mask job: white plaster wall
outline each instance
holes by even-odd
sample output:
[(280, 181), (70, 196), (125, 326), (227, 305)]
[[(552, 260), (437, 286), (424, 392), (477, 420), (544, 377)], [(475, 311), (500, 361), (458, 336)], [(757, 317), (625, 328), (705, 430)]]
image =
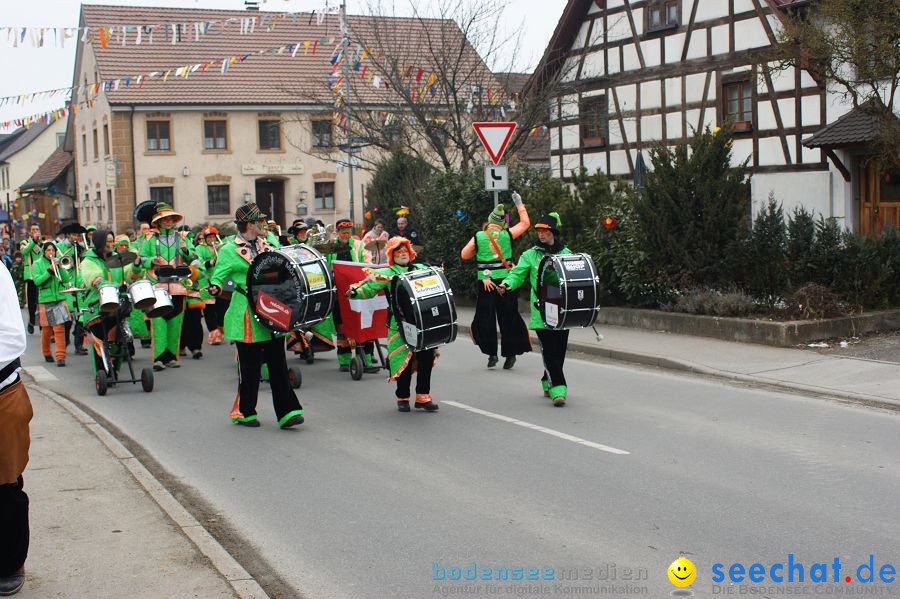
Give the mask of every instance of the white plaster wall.
[(777, 128), (772, 103), (767, 100), (760, 100), (757, 104), (757, 126), (758, 130), (773, 130)]
[(562, 119), (574, 118), (579, 116), (579, 112), (578, 95), (570, 95), (562, 97), (560, 114)]
[(774, 198), (781, 203), (786, 216), (791, 214), (796, 207), (802, 206), (816, 215), (821, 215), (827, 218), (837, 215), (833, 209), (832, 192), (832, 174), (827, 171), (813, 171), (811, 172), (762, 173), (754, 174), (751, 179), (751, 196), (754, 219), (767, 203), (770, 193), (774, 193)]
[(580, 156), (576, 154), (574, 155), (563, 155), (563, 177), (569, 177), (578, 172), (580, 168)]
[(777, 101), (780, 115), (782, 120), (782, 123), (785, 128), (792, 128), (796, 126), (795, 98), (787, 98), (785, 99), (781, 99)]
[(662, 89), (661, 81), (657, 80), (651, 80), (640, 84), (641, 100), (641, 109), (659, 108), (662, 104), (661, 88)]
[(640, 36), (643, 34), (644, 20), (644, 8), (633, 8), (632, 13), (633, 21), (635, 26), (635, 30), (638, 36)]
[[(718, 18), (728, 16), (728, 4), (727, 0), (693, 0), (693, 3), (697, 3), (697, 8), (695, 22), (699, 22)], [(685, 0), (682, 7), (682, 14), (690, 15), (691, 0)]]
[(631, 111), (636, 109), (636, 86), (635, 84), (621, 86), (616, 88), (616, 92), (620, 109), (623, 112)]
[(734, 14), (739, 15), (746, 12), (755, 12), (754, 6), (752, 0), (734, 0)]
[(715, 108), (708, 107), (705, 112), (702, 124), (700, 130), (704, 130), (709, 127), (710, 131), (716, 127), (717, 117)]
[(590, 175), (598, 171), (606, 173), (606, 152), (596, 152), (594, 153), (590, 153), (584, 154), (584, 165)]
[(696, 74), (687, 75), (685, 79), (685, 98), (688, 103), (692, 103), (702, 101), (705, 89), (706, 75), (705, 73), (698, 73)]
[(819, 126), (821, 117), (820, 98), (816, 96), (806, 96), (801, 98), (801, 106), (802, 124), (805, 126)]
[(628, 161), (625, 151), (614, 151), (610, 153), (610, 175), (618, 175), (629, 174), (630, 172)]
[(737, 166), (749, 157), (751, 157), (749, 164), (752, 166), (752, 156), (753, 144), (751, 139), (733, 139), (732, 144), (732, 153), (731, 162), (732, 166)]
[(720, 25), (712, 28), (711, 39), (712, 45), (711, 54), (715, 55), (728, 53), (729, 49), (729, 29), (728, 25)]
[(758, 139), (759, 155), (759, 166), (776, 165), (785, 165), (784, 155), (779, 137), (769, 137)]
[[(596, 46), (602, 44), (603, 41), (604, 27), (602, 19), (594, 19), (593, 25), (588, 43), (588, 46)], [(591, 6), (596, 7), (596, 3), (592, 3)]]
[(691, 109), (686, 111), (686, 135), (688, 136), (692, 135), (695, 131), (699, 131), (701, 129), (699, 120), (700, 118), (700, 109)]
[(549, 128), (550, 140), (550, 146), (551, 150), (558, 150), (560, 146), (559, 138), (560, 136), (560, 128), (554, 127)]
[(689, 60), (706, 57), (708, 53), (707, 42), (707, 38), (704, 30), (700, 30), (693, 33), (690, 39), (688, 51), (686, 58)]
[[(841, 219), (846, 229), (857, 231), (859, 226), (858, 201), (856, 194), (858, 188), (857, 175), (851, 171), (851, 181), (847, 182), (829, 160), (828, 162), (831, 176), (831, 205), (834, 212), (833, 217)], [(836, 154), (843, 164), (851, 168), (853, 163), (849, 152), (842, 150), (835, 150)]]
[(767, 46), (771, 45), (761, 21), (757, 18), (753, 18), (735, 22), (735, 50), (740, 51)]
[(682, 79), (678, 77), (664, 79), (666, 102), (666, 106), (681, 106), (681, 95)]
[(610, 42), (618, 41), (632, 38), (632, 32), (625, 12), (611, 15), (607, 18), (607, 41)]
[(683, 33), (677, 33), (664, 37), (665, 43), (665, 57), (666, 63), (680, 62), (686, 35)]
[(624, 0), (607, 0), (606, 5), (607, 9), (611, 9), (619, 7), (624, 5)]
[(661, 62), (660, 58), (661, 44), (660, 38), (655, 38), (641, 42), (641, 50), (644, 58), (645, 64), (648, 67), (658, 66)]
[(637, 139), (637, 131), (636, 125), (638, 121), (633, 117), (623, 119), (622, 126), (624, 134), (630, 143), (634, 143)]
[(577, 69), (581, 56), (572, 56), (566, 59), (563, 66), (562, 75), (562, 81), (569, 82), (574, 81), (577, 75)]
[(817, 163), (821, 162), (821, 151), (818, 149), (813, 149), (802, 146), (801, 149), (801, 158), (803, 163)]
[(682, 114), (679, 110), (678, 112), (671, 112), (666, 114), (666, 119), (667, 137), (670, 139), (675, 139), (683, 136), (682, 125)]
[(584, 79), (599, 77), (605, 74), (605, 67), (603, 50), (589, 53), (585, 56), (582, 71), (581, 78)]
[(579, 127), (575, 124), (570, 126), (566, 126), (562, 128), (562, 149), (577, 149), (580, 145), (580, 140)]
[(601, 9), (600, 8), (597, 4), (596, 2), (591, 2), (589, 9), (587, 13), (588, 14), (594, 14), (599, 13)]
[[(788, 154), (792, 163), (797, 163), (796, 146), (796, 135), (786, 135), (785, 137), (787, 142)], [(783, 155), (783, 149), (782, 152)]]
[(654, 115), (641, 118), (641, 139), (645, 142), (654, 141), (662, 139), (662, 115)]
[(582, 49), (584, 46), (587, 38), (587, 34), (589, 23), (587, 22), (583, 22), (579, 30), (573, 43), (572, 48), (574, 50)]
[(636, 70), (640, 68), (640, 63), (637, 52), (637, 45), (630, 43), (623, 47), (623, 55), (622, 53), (623, 63), (622, 70), (625, 71)]
[(609, 144), (617, 144), (623, 142), (621, 130), (618, 119), (610, 119), (608, 123)]
[(619, 54), (617, 48), (611, 48), (607, 56), (608, 63), (607, 66), (607, 74), (613, 74), (617, 73), (621, 71), (621, 67)]
[[(794, 83), (795, 75), (793, 67), (788, 67), (782, 70), (775, 70), (771, 72), (771, 76), (773, 84), (773, 88), (775, 92), (793, 90), (795, 87)], [(763, 77), (760, 78), (765, 90), (765, 81)]]

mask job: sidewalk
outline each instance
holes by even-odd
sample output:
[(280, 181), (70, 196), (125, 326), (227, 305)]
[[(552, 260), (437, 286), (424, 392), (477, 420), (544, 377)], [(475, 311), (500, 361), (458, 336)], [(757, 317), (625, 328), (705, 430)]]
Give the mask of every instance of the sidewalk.
[[(571, 329), (568, 349), (600, 357), (670, 369), (693, 372), (740, 381), (770, 384), (796, 391), (821, 394), (895, 409), (900, 408), (900, 363), (816, 354), (797, 349), (789, 349), (627, 328), (604, 325), (596, 327), (605, 339), (598, 341), (591, 329)], [(468, 336), (475, 308), (457, 307), (460, 336)], [(537, 337), (532, 333), (532, 341), (537, 351)]]
[(134, 457), (103, 428), (67, 400), (45, 391), (26, 378), (26, 385), (34, 408), (30, 462), (24, 474), (25, 487), (30, 499), (31, 544), (26, 565), (26, 584), (17, 597), (29, 598), (70, 597), (114, 598), (202, 598), (267, 597), (258, 586), (221, 548)]

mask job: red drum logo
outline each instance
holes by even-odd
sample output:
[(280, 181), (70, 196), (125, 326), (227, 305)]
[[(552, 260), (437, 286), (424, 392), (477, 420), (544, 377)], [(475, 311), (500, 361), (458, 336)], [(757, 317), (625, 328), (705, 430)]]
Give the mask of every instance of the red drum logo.
[(257, 298), (257, 308), (260, 316), (268, 319), (279, 326), (286, 331), (289, 331), (291, 327), (291, 308), (266, 293), (259, 291)]

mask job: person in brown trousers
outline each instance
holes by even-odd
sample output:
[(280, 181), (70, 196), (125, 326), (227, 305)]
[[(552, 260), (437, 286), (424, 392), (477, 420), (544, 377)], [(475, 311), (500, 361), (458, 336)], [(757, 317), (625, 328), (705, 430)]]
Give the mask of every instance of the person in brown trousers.
[(24, 565), (29, 544), (28, 497), (24, 491), (22, 474), (28, 462), (28, 452), (30, 444), (29, 423), (33, 415), (30, 399), (19, 375), (20, 357), (25, 352), (26, 342), (25, 330), (18, 304), (15, 286), (6, 268), (0, 268), (0, 596), (16, 594), (24, 584)]

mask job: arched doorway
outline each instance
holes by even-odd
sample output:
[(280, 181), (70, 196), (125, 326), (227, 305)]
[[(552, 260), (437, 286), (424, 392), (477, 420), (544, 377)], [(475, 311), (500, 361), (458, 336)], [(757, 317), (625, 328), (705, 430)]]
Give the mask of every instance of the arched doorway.
[(282, 179), (269, 177), (255, 180), (255, 201), (262, 211), (269, 215), (269, 217), (277, 222), (280, 226), (285, 227), (284, 198), (285, 181)]

